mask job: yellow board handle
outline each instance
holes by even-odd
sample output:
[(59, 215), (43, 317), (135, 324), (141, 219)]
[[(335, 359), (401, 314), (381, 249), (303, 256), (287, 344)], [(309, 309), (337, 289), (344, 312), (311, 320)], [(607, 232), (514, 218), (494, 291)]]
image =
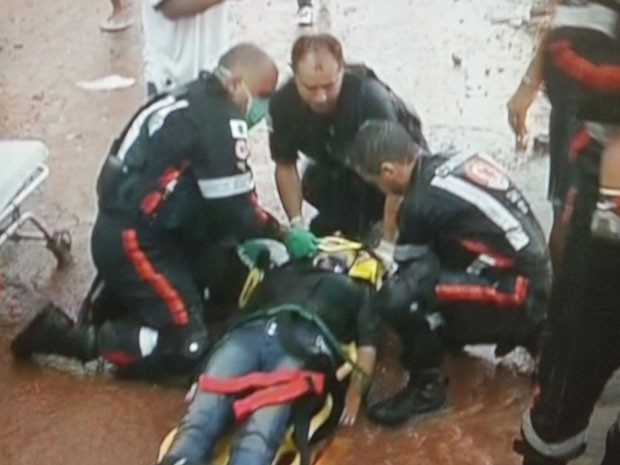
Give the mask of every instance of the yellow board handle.
[(318, 246), (319, 250), (328, 253), (334, 252), (349, 251), (354, 251), (362, 249), (362, 244), (352, 241), (346, 239), (341, 237), (335, 236), (328, 236), (323, 238), (319, 239), (319, 244)]
[(252, 268), (250, 271), (239, 296), (238, 303), (239, 307), (242, 308), (246, 305), (252, 293), (256, 287), (262, 280), (264, 275), (263, 271), (257, 268)]

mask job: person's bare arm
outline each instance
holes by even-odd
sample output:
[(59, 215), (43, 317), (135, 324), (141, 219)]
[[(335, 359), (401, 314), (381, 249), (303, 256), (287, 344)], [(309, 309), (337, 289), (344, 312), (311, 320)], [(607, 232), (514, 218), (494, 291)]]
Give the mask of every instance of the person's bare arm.
[(284, 209), (290, 221), (297, 218), (301, 219), (302, 205), (303, 198), (302, 193), (301, 183), (297, 169), (296, 163), (278, 163), (276, 166), (275, 176), (277, 189)]
[(374, 371), (376, 360), (376, 349), (372, 346), (362, 346), (357, 348), (357, 364), (360, 371), (354, 371), (351, 375), (352, 377), (347, 390), (343, 412), (340, 421), (340, 425), (350, 426), (354, 424), (357, 418), (362, 399), (366, 391), (370, 384), (370, 380)]
[[(527, 128), (525, 123), (528, 111), (532, 103), (543, 80), (544, 50), (542, 44), (544, 44), (548, 30), (548, 26), (542, 32), (538, 46), (518, 87), (507, 103), (508, 115), (509, 123), (517, 138), (517, 146), (522, 147), (525, 143), (525, 137), (527, 132)], [(562, 0), (556, 0), (551, 3), (554, 9)]]
[(168, 18), (174, 20), (192, 16), (203, 12), (211, 7), (221, 3), (226, 0), (163, 0), (156, 8), (163, 13)]

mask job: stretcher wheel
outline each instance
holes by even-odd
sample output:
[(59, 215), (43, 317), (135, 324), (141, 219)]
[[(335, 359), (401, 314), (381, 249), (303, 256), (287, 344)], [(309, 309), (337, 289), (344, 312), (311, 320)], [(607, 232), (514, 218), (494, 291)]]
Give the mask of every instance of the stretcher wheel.
[(58, 263), (58, 266), (61, 268), (69, 264), (72, 260), (71, 253), (72, 239), (69, 231), (65, 229), (61, 230), (55, 231), (47, 242), (47, 247), (54, 255)]

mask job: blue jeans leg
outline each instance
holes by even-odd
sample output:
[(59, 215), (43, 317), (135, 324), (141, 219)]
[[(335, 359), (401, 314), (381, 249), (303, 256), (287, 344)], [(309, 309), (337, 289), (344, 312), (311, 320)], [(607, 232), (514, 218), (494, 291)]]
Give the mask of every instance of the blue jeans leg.
[[(237, 431), (231, 451), (229, 465), (268, 465), (272, 463), (274, 457), (284, 438), (289, 421), (291, 404), (282, 404), (277, 406), (264, 407), (253, 413)], [(267, 372), (285, 369), (300, 369), (303, 364), (299, 360), (284, 353), (278, 341), (274, 341), (274, 347), (270, 348), (269, 340), (263, 353), (270, 359), (266, 365)]]
[[(232, 424), (232, 396), (204, 392), (198, 391), (191, 403), (185, 416), (179, 426), (176, 438), (167, 456), (199, 461), (211, 456), (214, 446), (224, 430)], [(264, 332), (262, 328), (250, 326), (237, 329), (223, 340), (219, 344), (211, 356), (203, 373), (218, 378), (236, 377), (255, 370), (260, 369), (260, 354), (256, 349)]]

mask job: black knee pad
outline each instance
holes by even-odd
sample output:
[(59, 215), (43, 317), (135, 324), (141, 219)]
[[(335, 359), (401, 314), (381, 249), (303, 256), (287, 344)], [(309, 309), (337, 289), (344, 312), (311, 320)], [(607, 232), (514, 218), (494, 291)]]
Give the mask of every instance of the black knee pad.
[(427, 253), (414, 261), (406, 264), (399, 264), (399, 271), (385, 282), (374, 301), (380, 315), (392, 325), (398, 325), (413, 318), (425, 318), (425, 313), (435, 305), (435, 286), (439, 278), (440, 268), (439, 261), (433, 253)]
[[(124, 322), (107, 322), (99, 329), (98, 342), (100, 353), (105, 357), (107, 353), (124, 353), (130, 362), (117, 366), (116, 375), (122, 378), (133, 378), (160, 379), (170, 376), (182, 375), (191, 375), (205, 356), (210, 346), (210, 340), (206, 329), (203, 324), (196, 319), (190, 319), (190, 324), (183, 326), (170, 326), (157, 330), (140, 326), (136, 323)], [(141, 339), (141, 331), (151, 331), (156, 338), (156, 343), (152, 352), (143, 354), (140, 343)]]

